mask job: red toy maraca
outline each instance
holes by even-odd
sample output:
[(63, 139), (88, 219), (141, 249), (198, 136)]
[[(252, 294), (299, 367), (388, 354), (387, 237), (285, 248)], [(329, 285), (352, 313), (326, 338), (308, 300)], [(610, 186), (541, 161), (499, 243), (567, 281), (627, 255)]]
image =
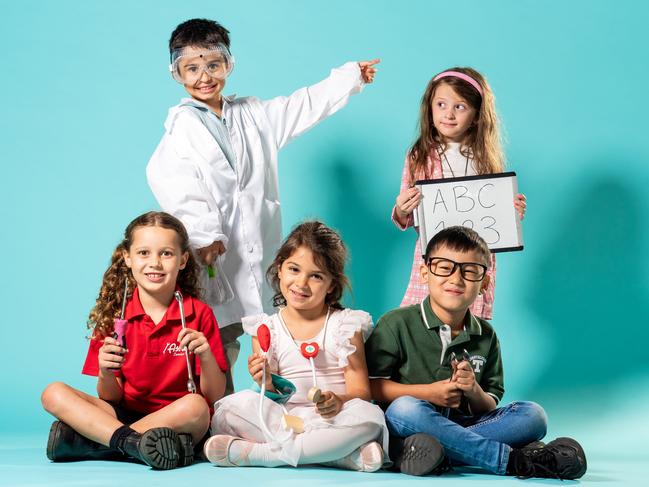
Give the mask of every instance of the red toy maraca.
[(264, 353), (267, 353), (270, 347), (270, 331), (266, 324), (261, 324), (258, 328), (257, 333), (257, 337), (260, 347)]

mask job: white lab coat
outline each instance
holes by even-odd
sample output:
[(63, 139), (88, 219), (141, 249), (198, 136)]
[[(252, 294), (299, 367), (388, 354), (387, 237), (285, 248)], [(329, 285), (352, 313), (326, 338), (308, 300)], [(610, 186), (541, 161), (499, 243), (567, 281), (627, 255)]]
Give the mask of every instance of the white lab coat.
[[(165, 124), (165, 132), (147, 167), (148, 182), (162, 209), (179, 218), (187, 228), (193, 248), (204, 248), (219, 239), (226, 247), (222, 267), (216, 272), (223, 272), (234, 291), (234, 300), (222, 305), (210, 304), (221, 327), (240, 321), (243, 316), (272, 312), (272, 292), (265, 279), (265, 271), (271, 263), (281, 242), (281, 223), (276, 152), (286, 144), (344, 106), (350, 95), (362, 91), (363, 84), (358, 63), (351, 62), (332, 70), (330, 76), (317, 84), (297, 90), (289, 96), (263, 101), (253, 98), (224, 98), (222, 117), (228, 129), (237, 165), (231, 167), (215, 139), (191, 108), (180, 105), (171, 108)], [(203, 284), (211, 282), (205, 277)], [(201, 104), (192, 100), (193, 105)]]

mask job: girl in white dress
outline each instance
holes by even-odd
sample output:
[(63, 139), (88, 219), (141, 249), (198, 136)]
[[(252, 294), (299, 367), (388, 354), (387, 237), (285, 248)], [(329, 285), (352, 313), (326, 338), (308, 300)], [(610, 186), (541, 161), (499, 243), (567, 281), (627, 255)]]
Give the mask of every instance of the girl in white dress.
[[(318, 464), (369, 472), (375, 471), (390, 460), (386, 456), (388, 435), (382, 411), (370, 402), (370, 391), (363, 344), (372, 330), (371, 316), (367, 313), (343, 308), (339, 301), (348, 282), (344, 274), (347, 251), (338, 234), (320, 222), (312, 221), (299, 224), (284, 241), (266, 275), (275, 291), (274, 304), (280, 307), (278, 312), (271, 316), (264, 314), (246, 317), (242, 320), (245, 331), (252, 336), (253, 353), (248, 360), (250, 374), (260, 387), (264, 376), (266, 393), (262, 400), (262, 414), (259, 413), (260, 394), (250, 390), (242, 391), (216, 402), (212, 423), (212, 437), (205, 443), (204, 452), (209, 461), (220, 466), (266, 466)], [(264, 354), (256, 334), (263, 323), (270, 332), (270, 349)], [(315, 380), (322, 393), (312, 401), (307, 395)], [(301, 351), (305, 348), (318, 350), (312, 364)], [(287, 393), (286, 381), (292, 382), (294, 394)]]

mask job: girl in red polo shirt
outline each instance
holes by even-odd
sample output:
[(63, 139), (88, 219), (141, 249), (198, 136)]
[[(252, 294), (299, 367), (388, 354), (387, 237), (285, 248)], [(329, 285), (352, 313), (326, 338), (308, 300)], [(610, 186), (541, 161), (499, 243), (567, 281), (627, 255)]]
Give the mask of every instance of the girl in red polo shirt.
[[(58, 419), (51, 427), (46, 454), (51, 461), (67, 461), (132, 457), (158, 469), (168, 469), (192, 464), (195, 443), (204, 436), (210, 424), (210, 405), (223, 396), (227, 366), (216, 320), (210, 308), (199, 300), (197, 284), (198, 269), (190, 251), (187, 233), (181, 222), (167, 213), (149, 212), (133, 220), (126, 229), (124, 238), (113, 253), (111, 265), (106, 271), (96, 304), (90, 314), (88, 324), (93, 331), (83, 373), (98, 377), (97, 398), (60, 382), (49, 384), (42, 394), (43, 407)], [(126, 323), (123, 343), (114, 337), (114, 321), (122, 314)], [(178, 301), (174, 296), (175, 291), (181, 292), (186, 329), (183, 329)], [(194, 381), (196, 393), (189, 393), (190, 378)], [(129, 295), (123, 307), (125, 287)]]

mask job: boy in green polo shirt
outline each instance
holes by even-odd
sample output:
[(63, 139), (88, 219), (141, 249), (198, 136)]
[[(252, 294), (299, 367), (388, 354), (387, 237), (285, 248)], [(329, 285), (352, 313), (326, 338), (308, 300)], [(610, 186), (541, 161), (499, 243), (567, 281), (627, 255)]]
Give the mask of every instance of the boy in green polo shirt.
[(385, 409), (388, 428), (397, 439), (421, 433), (433, 436), (441, 443), (451, 464), (477, 466), (496, 474), (526, 477), (547, 477), (574, 479), (581, 477), (586, 471), (586, 460), (582, 447), (572, 438), (559, 438), (546, 445), (539, 441), (546, 434), (547, 420), (544, 410), (537, 404), (530, 402), (515, 402), (497, 409), (497, 404), (504, 394), (503, 372), (499, 343), (494, 330), (489, 323), (472, 315), (468, 309), (479, 293), (484, 292), (488, 284), (489, 249), (483, 239), (474, 231), (465, 227), (455, 226), (443, 230), (434, 236), (428, 244), (421, 269), (421, 281), (428, 284), (430, 296), (420, 304), (390, 311), (379, 320), (374, 331), (366, 343), (366, 357), (373, 396)]

